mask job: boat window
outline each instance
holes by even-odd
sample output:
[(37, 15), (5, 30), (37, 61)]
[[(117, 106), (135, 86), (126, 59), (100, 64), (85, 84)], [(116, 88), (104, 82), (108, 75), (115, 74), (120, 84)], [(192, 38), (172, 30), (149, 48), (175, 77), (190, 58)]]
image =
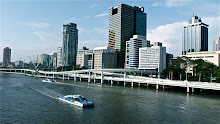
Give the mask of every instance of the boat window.
[(80, 96), (79, 97), (82, 101), (86, 100), (84, 97)]
[(80, 98), (84, 101), (86, 101), (86, 99), (84, 98)]
[(67, 97), (68, 99), (73, 100), (75, 99), (71, 97)]
[(80, 99), (78, 98), (74, 98), (75, 101), (80, 101)]

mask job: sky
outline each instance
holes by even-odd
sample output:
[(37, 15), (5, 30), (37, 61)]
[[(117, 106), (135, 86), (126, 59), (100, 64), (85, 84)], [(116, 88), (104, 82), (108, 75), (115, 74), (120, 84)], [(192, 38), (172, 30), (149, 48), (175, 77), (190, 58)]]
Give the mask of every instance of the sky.
[(213, 41), (217, 40), (220, 35), (220, 0), (1, 0), (0, 7), (0, 63), (3, 59), (3, 48), (10, 47), (12, 51), (12, 61), (21, 60), (26, 62), (30, 61), (29, 56), (32, 60), (36, 60), (36, 55), (44, 53), (49, 54), (57, 51), (57, 47), (62, 46), (62, 28), (63, 24), (71, 23), (76, 23), (79, 31), (78, 48), (80, 49), (85, 46), (91, 49), (98, 47), (107, 47), (108, 43), (108, 26), (109, 20), (108, 12), (110, 7), (114, 7), (121, 3), (127, 4), (131, 6), (142, 6), (147, 14), (147, 38), (151, 43), (156, 42), (162, 42), (167, 49), (168, 53), (174, 54), (174, 56), (180, 56), (182, 48), (182, 27), (188, 23), (193, 14), (197, 15), (201, 18), (203, 22), (209, 25), (209, 51), (213, 51)]

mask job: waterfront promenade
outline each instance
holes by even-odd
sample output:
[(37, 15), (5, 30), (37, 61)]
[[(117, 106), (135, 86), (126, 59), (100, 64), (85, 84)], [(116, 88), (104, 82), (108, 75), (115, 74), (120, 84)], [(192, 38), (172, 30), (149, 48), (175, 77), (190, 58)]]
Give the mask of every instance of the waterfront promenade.
[(65, 80), (72, 80), (76, 81), (78, 80), (82, 81), (82, 79), (87, 80), (88, 80), (88, 83), (93, 82), (98, 82), (102, 84), (104, 81), (109, 83), (111, 84), (123, 82), (124, 85), (131, 85), (132, 88), (134, 85), (141, 86), (141, 85), (148, 86), (155, 86), (156, 90), (159, 90), (160, 88), (164, 89), (167, 87), (179, 87), (186, 88), (186, 93), (192, 92), (192, 93), (196, 90), (194, 89), (199, 89), (201, 93), (204, 90), (216, 90), (220, 91), (220, 83), (205, 82), (185, 81), (181, 81), (164, 79), (152, 78), (148, 77), (140, 76), (127, 75), (127, 73), (133, 72), (133, 73), (137, 72), (138, 73), (143, 73), (138, 70), (118, 69), (96, 69), (80, 70), (72, 71), (54, 72), (42, 71), (38, 71), (27, 69), (0, 69), (1, 72), (8, 73), (24, 74), (24, 75), (37, 77), (44, 78), (60, 79)]

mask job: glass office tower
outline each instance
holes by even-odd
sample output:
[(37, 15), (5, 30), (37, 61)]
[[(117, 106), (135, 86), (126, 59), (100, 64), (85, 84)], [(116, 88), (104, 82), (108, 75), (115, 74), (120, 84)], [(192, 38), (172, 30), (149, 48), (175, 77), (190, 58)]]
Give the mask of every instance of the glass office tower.
[(193, 15), (191, 20), (189, 20), (189, 24), (188, 25), (183, 27), (183, 32), (182, 39), (183, 37), (182, 51), (182, 55), (186, 55), (189, 52), (193, 52), (208, 51), (208, 27), (210, 26), (202, 22), (201, 18), (198, 18), (198, 16), (195, 16)]
[(74, 65), (76, 64), (76, 60), (78, 45), (78, 32), (77, 25), (73, 23), (70, 23), (66, 25), (63, 25), (63, 37), (62, 54), (62, 65), (65, 66), (71, 65), (74, 64)]
[(124, 67), (125, 59), (125, 53), (126, 45), (126, 41), (131, 40), (129, 39), (133, 37), (133, 35), (139, 35), (146, 36), (146, 13), (144, 13), (144, 8), (142, 7), (131, 6), (124, 4), (120, 3), (117, 7), (111, 7), (109, 10), (109, 31), (108, 46), (115, 50), (119, 51), (117, 61), (118, 59), (118, 67)]

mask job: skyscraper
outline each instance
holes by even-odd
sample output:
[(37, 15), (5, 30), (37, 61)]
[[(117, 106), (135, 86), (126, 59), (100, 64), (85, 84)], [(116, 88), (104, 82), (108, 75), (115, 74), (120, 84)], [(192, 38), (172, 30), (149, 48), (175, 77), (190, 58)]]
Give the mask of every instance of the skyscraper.
[(3, 67), (8, 67), (9, 64), (10, 66), (11, 60), (11, 49), (8, 47), (7, 47), (3, 49)]
[(183, 41), (182, 48), (182, 55), (186, 55), (189, 52), (193, 52), (208, 51), (208, 27), (210, 26), (202, 22), (201, 18), (198, 17), (193, 15), (192, 17), (193, 18), (189, 20), (189, 24), (188, 25), (183, 27), (183, 33), (182, 37)]
[(131, 6), (124, 4), (120, 3), (117, 7), (111, 7), (109, 10), (109, 31), (108, 46), (115, 50), (116, 50), (119, 52), (118, 57), (118, 65), (119, 67), (123, 67), (125, 62), (125, 57), (126, 41), (127, 41), (135, 35), (139, 35), (146, 36), (146, 13), (144, 13), (144, 8), (142, 7)]
[(219, 36), (219, 40), (214, 41), (213, 44), (213, 51), (220, 51), (220, 38)]
[(78, 32), (77, 25), (73, 23), (68, 23), (70, 24), (63, 25), (63, 38), (62, 55), (62, 63), (65, 67), (66, 66), (74, 64), (75, 66), (76, 62), (76, 58), (78, 46)]

